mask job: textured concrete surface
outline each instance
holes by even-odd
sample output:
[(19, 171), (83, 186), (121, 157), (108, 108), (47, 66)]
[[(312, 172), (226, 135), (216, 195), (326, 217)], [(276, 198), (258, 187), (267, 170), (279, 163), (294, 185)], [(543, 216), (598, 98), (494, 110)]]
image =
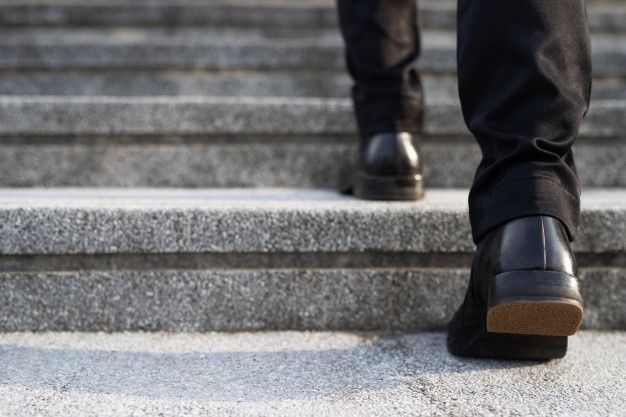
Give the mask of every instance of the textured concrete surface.
[(445, 351), (445, 335), (438, 333), (413, 334), (339, 333), (184, 334), (0, 334), (0, 407), (4, 416), (124, 416), (178, 416), (187, 415), (280, 416), (431, 415), (542, 416), (617, 416), (625, 414), (626, 334), (584, 332), (570, 339), (570, 348), (566, 358), (545, 363), (462, 359), (451, 356)]
[(0, 135), (31, 135), (128, 134), (141, 135), (194, 134), (353, 134), (355, 130), (351, 104), (348, 99), (284, 98), (172, 97), (132, 97), (126, 98), (104, 97), (5, 97), (0, 97)]
[[(305, 187), (337, 189), (341, 179), (349, 174), (356, 158), (356, 139), (349, 140), (339, 137), (319, 140), (294, 136), (274, 139), (262, 138), (252, 141), (238, 141), (233, 139), (173, 138), (165, 141), (155, 140), (126, 141), (119, 138), (105, 138), (101, 140), (89, 138), (79, 141), (63, 141), (56, 138), (32, 141), (17, 139), (0, 145), (0, 185), (5, 186), (99, 186), (196, 187)], [(455, 176), (465, 185), (473, 170), (469, 165), (477, 163), (475, 146), (452, 145), (443, 147), (429, 146), (424, 149), (425, 157), (430, 158), (428, 174), (434, 174), (444, 170), (435, 163), (441, 158), (462, 158), (468, 169), (455, 170)], [(598, 166), (600, 172), (606, 172), (607, 185), (614, 181), (626, 183), (626, 170), (613, 171), (612, 166), (618, 168), (621, 161), (626, 161), (626, 142), (623, 152), (614, 152), (616, 147), (611, 146), (606, 158), (616, 159), (617, 165)], [(441, 183), (454, 180), (449, 176), (431, 176), (432, 179)], [(470, 157), (462, 152), (471, 149)], [(451, 155), (451, 148), (456, 151)], [(430, 185), (437, 185), (431, 180)]]
[[(309, 191), (274, 189), (208, 189), (200, 190), (178, 189), (5, 189), (0, 192), (0, 254), (131, 253), (224, 252), (359, 252), (375, 250), (391, 252), (471, 252), (474, 247), (470, 239), (466, 191), (437, 189), (430, 190), (422, 202), (369, 202), (327, 191)], [(581, 252), (600, 253), (618, 253), (626, 250), (626, 190), (594, 189), (583, 193), (581, 218), (575, 248)]]
[[(167, 1), (119, 1), (107, 2), (85, 1), (28, 1), (0, 3), (0, 23), (4, 26), (40, 25), (45, 26), (115, 26), (138, 25), (184, 26), (199, 25), (211, 27), (217, 26), (310, 27), (318, 28), (336, 26), (336, 13), (331, 2), (318, 0), (312, 1), (240, 1), (224, 0), (207, 2), (183, 0)], [(428, 7), (438, 14), (450, 14), (449, 10), (443, 12), (434, 7)]]
[[(0, 95), (10, 95), (27, 96), (32, 95), (79, 96), (197, 96), (280, 97), (314, 97), (349, 98), (352, 83), (346, 72), (300, 71), (250, 71), (243, 74), (236, 71), (215, 72), (211, 71), (180, 71), (102, 70), (84, 71), (66, 70), (48, 71), (24, 70), (17, 72), (9, 72), (0, 76)], [(427, 99), (440, 97), (455, 99), (459, 96), (456, 76), (439, 76), (424, 74), (421, 78)], [(594, 79), (592, 94), (593, 100), (615, 99), (626, 100), (626, 81), (616, 78)]]
[[(118, 137), (63, 140), (56, 138), (29, 139), (17, 138), (6, 140), (0, 145), (0, 186), (11, 187), (88, 186), (123, 187), (292, 187), (338, 189), (340, 182), (353, 172), (357, 151), (355, 138), (337, 137), (319, 138), (289, 136), (246, 140), (237, 140), (233, 138), (146, 138), (135, 140), (127, 140)], [(423, 156), (425, 176), (429, 187), (469, 187), (480, 158), (478, 146), (470, 139), (458, 140), (442, 137), (423, 138), (420, 148)], [(578, 171), (584, 186), (608, 187), (626, 186), (626, 141), (600, 141), (592, 139), (579, 141), (574, 150)]]
[[(0, 42), (0, 69), (12, 70), (21, 69), (187, 69), (312, 69), (323, 70), (344, 69), (343, 46), (336, 30), (307, 30), (299, 28), (296, 34), (288, 30), (275, 30), (265, 31), (258, 28), (225, 29), (184, 27), (180, 28), (75, 28), (24, 28), (7, 31)], [(452, 74), (456, 72), (456, 36), (452, 33), (441, 31), (426, 31), (423, 35), (423, 50), (418, 64), (424, 72)], [(600, 34), (593, 37), (593, 71), (596, 76), (626, 76), (626, 34)]]
[[(308, 0), (304, 1), (248, 0), (244, 1), (222, 0), (218, 2), (204, 2), (184, 0), (168, 1), (107, 1), (40, 1), (0, 2), (0, 25), (5, 26), (39, 25), (50, 26), (71, 26), (75, 25), (92, 26), (159, 25), (253, 26), (274, 27), (335, 27), (337, 23), (336, 14), (333, 1)], [(621, 32), (626, 31), (626, 8), (614, 1), (607, 4), (590, 2), (589, 13), (589, 25), (592, 31)], [(427, 29), (456, 29), (456, 8), (455, 2), (421, 0), (419, 12), (422, 26)]]
[[(267, 96), (282, 97), (349, 97), (351, 82), (348, 75), (340, 72), (332, 73), (325, 72), (253, 71), (243, 74), (235, 72), (187, 71), (68, 71), (23, 71), (4, 74), (0, 79), (0, 95), (58, 95), (63, 96), (78, 95), (133, 96), (166, 96), (189, 95), (259, 97)], [(428, 76), (427, 83), (428, 92), (453, 93), (456, 97), (456, 82), (454, 78), (436, 79)], [(610, 85), (611, 94), (618, 94), (624, 90)], [(626, 93), (622, 94), (626, 100)], [(437, 84), (443, 84), (441, 88)]]
[[(115, 71), (74, 71), (70, 70), (54, 71), (24, 71), (4, 74), (0, 79), (0, 95), (45, 95), (68, 96), (78, 95), (113, 96), (192, 96), (287, 97), (312, 97), (349, 98), (352, 82), (346, 72), (298, 71), (251, 71), (244, 74), (234, 71), (215, 72), (209, 71), (143, 71), (137, 70)], [(441, 97), (454, 98), (458, 97), (456, 77), (441, 77), (425, 75), (421, 79), (428, 97)], [(594, 98), (600, 99), (609, 98), (626, 99), (625, 83), (617, 79), (597, 80), (594, 84)]]
[[(178, 331), (304, 330), (444, 330), (452, 315), (461, 303), (469, 276), (469, 270), (462, 268), (410, 268), (292, 269), (177, 270), (175, 265), (166, 270), (125, 271), (21, 272), (0, 272), (0, 331), (44, 331), (49, 330), (94, 331), (155, 330)], [(581, 287), (585, 301), (585, 329), (626, 329), (626, 268), (584, 268), (580, 275)]]
[[(350, 100), (334, 98), (240, 97), (205, 97), (197, 96), (175, 97), (112, 97), (0, 96), (0, 136), (21, 135), (263, 135), (355, 135), (353, 110)], [(623, 137), (626, 130), (626, 100), (595, 100), (592, 104), (581, 128), (581, 135), (588, 137)], [(457, 99), (431, 98), (426, 101), (424, 132), (430, 135), (468, 135)]]

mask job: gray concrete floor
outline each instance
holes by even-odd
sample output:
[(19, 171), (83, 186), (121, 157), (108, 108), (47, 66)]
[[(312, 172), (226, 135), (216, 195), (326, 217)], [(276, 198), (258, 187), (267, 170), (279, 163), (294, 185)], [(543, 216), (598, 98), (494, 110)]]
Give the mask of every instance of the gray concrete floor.
[(570, 350), (566, 358), (545, 363), (460, 359), (449, 355), (445, 349), (445, 335), (441, 333), (395, 334), (330, 332), (304, 333), (299, 332), (187, 334), (103, 333), (13, 333), (0, 335), (0, 416), (60, 415), (118, 416), (123, 415), (316, 415), (564, 415), (626, 415), (626, 334), (586, 331), (570, 339)]

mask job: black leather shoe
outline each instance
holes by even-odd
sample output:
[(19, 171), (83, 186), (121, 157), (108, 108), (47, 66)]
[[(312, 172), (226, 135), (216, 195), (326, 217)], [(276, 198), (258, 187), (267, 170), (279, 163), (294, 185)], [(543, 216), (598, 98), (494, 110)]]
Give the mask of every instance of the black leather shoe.
[(351, 182), (343, 188), (344, 192), (351, 193), (360, 198), (372, 200), (420, 200), (424, 194), (424, 189), (420, 154), (412, 134), (401, 131), (401, 133), (381, 133), (365, 139), (361, 143), (359, 157), (359, 168), (357, 173), (351, 178)]
[(546, 216), (533, 216), (516, 219), (492, 231), (479, 242), (474, 259), (469, 286), (463, 303), (452, 319), (448, 331), (448, 348), (451, 353), (462, 356), (519, 359), (545, 360), (563, 357), (567, 349), (567, 336), (572, 335), (578, 330), (583, 318), (583, 306), (577, 278), (577, 265), (564, 228), (558, 219)]

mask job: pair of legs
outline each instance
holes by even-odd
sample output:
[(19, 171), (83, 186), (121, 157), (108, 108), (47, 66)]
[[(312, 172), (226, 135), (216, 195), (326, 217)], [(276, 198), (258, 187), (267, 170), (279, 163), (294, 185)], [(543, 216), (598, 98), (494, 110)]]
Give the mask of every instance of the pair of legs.
[[(510, 241), (512, 224), (527, 223), (517, 235), (542, 242), (526, 242), (528, 251), (535, 243), (544, 249), (536, 251), (539, 260), (529, 259), (529, 265), (519, 264), (515, 268), (523, 270), (538, 262), (543, 270), (558, 270), (566, 275), (575, 275), (575, 264), (565, 267), (555, 258), (553, 266), (548, 255), (552, 242), (555, 255), (560, 251), (571, 252), (568, 242), (574, 238), (578, 222), (580, 187), (571, 148), (589, 103), (591, 83), (591, 55), (584, 0), (520, 0), (509, 2), (494, 0), (458, 0), (458, 36), (457, 55), (459, 95), (466, 124), (480, 146), (483, 157), (477, 169), (469, 198), (470, 218), (474, 240), (479, 246), (477, 257), (483, 252), (497, 252), (486, 257), (515, 257)], [(421, 132), (423, 101), (422, 84), (414, 64), (420, 53), (420, 37), (417, 6), (414, 0), (338, 0), (340, 23), (346, 45), (347, 67), (354, 80), (353, 96), (358, 126), (362, 140), (362, 161), (377, 174), (366, 177), (365, 186), (393, 177), (408, 181), (420, 164), (407, 148), (407, 139)], [(478, 258), (473, 268), (473, 275), (499, 275), (507, 261), (488, 267)], [(494, 281), (484, 291), (493, 291)], [(404, 158), (407, 162), (402, 167), (397, 163)], [(494, 276), (475, 280), (493, 280)], [(489, 239), (490, 250), (484, 249)]]

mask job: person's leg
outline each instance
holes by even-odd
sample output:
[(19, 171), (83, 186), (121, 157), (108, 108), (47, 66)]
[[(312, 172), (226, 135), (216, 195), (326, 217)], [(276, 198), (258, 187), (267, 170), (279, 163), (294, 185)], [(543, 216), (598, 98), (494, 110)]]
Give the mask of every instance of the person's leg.
[(347, 68), (354, 81), (352, 93), (360, 135), (364, 137), (387, 132), (402, 132), (419, 133), (421, 128), (422, 96), (422, 86), (415, 66), (420, 50), (420, 41), (415, 0), (338, 0), (339, 21), (342, 34), (345, 41)]
[(448, 334), (448, 349), (457, 355), (527, 359), (547, 359), (564, 356), (567, 346), (567, 337), (577, 330), (582, 320), (582, 301), (578, 287), (576, 262), (569, 243), (574, 237), (578, 222), (580, 187), (571, 148), (589, 103), (591, 80), (591, 55), (584, 0), (520, 0), (512, 2), (493, 0), (459, 0), (458, 19), (458, 58), (459, 90), (465, 121), (482, 149), (483, 158), (477, 170), (469, 200), (472, 231), (477, 247), (465, 300), (451, 321)]
[(458, 0), (458, 65), (459, 91), (464, 117), (468, 127), (479, 143), (484, 156), (477, 170), (469, 201), (473, 235), (476, 242), (497, 226), (519, 217), (544, 214), (558, 218), (565, 226), (570, 238), (574, 236), (578, 221), (580, 187), (571, 148), (588, 105), (591, 82), (591, 55), (584, 0), (520, 0), (509, 2), (494, 0)]
[(347, 68), (354, 81), (352, 95), (360, 137), (359, 172), (344, 186), (344, 191), (351, 192), (360, 197), (369, 199), (410, 200), (418, 199), (424, 194), (419, 154), (414, 142), (414, 136), (421, 132), (423, 104), (421, 82), (414, 64), (420, 52), (420, 41), (415, 0), (338, 0), (339, 20), (346, 47)]

